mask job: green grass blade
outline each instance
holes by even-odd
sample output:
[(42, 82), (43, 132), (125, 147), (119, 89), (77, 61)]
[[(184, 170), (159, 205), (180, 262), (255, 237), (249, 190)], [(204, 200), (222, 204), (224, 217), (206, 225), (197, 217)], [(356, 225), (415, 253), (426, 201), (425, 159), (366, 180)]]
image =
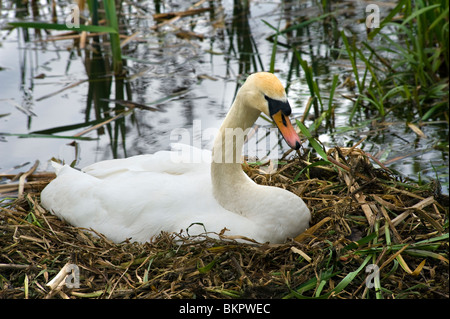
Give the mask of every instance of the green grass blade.
[[(273, 37), (273, 41), (271, 57), (270, 62), (269, 72), (272, 73), (274, 73), (275, 69), (275, 65), (277, 48), (278, 39), (279, 31), (278, 33), (279, 27), (278, 28), (278, 29), (272, 26), (271, 24), (264, 20), (261, 21), (266, 24), (268, 26), (277, 31)], [(282, 20), (279, 20), (279, 25), (281, 21)]]
[(323, 289), (327, 282), (324, 280), (322, 280), (319, 285), (316, 291), (315, 296), (317, 298), (319, 298)]
[(441, 6), (440, 4), (436, 4), (434, 5), (430, 5), (432, 6), (425, 7), (416, 11), (403, 21), (402, 25), (405, 25), (410, 21), (420, 15), (427, 11), (434, 9)]
[[(291, 292), (282, 299), (288, 299), (292, 297), (294, 297), (300, 299), (322, 299), (323, 297), (314, 298), (302, 295), (305, 292), (315, 288), (317, 285), (317, 279), (318, 278), (314, 277), (297, 287), (296, 290), (291, 290)], [(340, 272), (334, 272), (327, 270), (325, 272), (321, 274), (319, 280), (324, 281), (326, 281), (336, 275), (340, 273)]]
[(443, 256), (442, 255), (431, 251), (425, 250), (409, 249), (407, 249), (403, 252), (406, 254), (413, 256), (425, 258), (428, 257), (437, 259), (442, 261), (448, 263), (448, 259)]
[(343, 249), (346, 250), (356, 249), (361, 246), (366, 244), (373, 240), (378, 235), (374, 232), (365, 237), (344, 247)]
[(64, 31), (83, 31), (101, 33), (101, 32), (117, 34), (118, 32), (113, 28), (105, 26), (83, 25), (80, 24), (80, 26), (76, 28), (70, 28), (63, 24), (56, 24), (36, 22), (12, 22), (8, 24), (14, 27), (34, 28), (39, 29), (55, 30)]
[(200, 272), (198, 273), (204, 274), (210, 271), (216, 263), (218, 261), (214, 260), (207, 265), (203, 267), (199, 267), (199, 265), (197, 265), (197, 270)]
[(294, 48), (294, 52), (301, 66), (305, 73), (305, 77), (310, 93), (310, 95), (314, 97), (315, 96), (314, 83), (312, 73), (312, 68), (308, 66), (308, 63), (304, 60), (301, 57), (300, 53), (296, 50)]
[(280, 34), (288, 33), (297, 29), (302, 28), (308, 25), (317, 21), (319, 21), (331, 15), (334, 15), (335, 13), (336, 12), (331, 12), (322, 15), (318, 17), (314, 18), (308, 20), (292, 26), (286, 29), (281, 31)]
[(328, 161), (320, 160), (318, 161), (308, 165), (305, 167), (300, 171), (296, 175), (293, 180), (293, 182), (296, 182), (301, 175), (302, 175), (304, 171), (314, 167), (319, 166), (329, 165), (332, 164)]
[(329, 163), (326, 153), (320, 144), (314, 139), (309, 131), (304, 125), (303, 123), (302, 123), (298, 120), (296, 120), (297, 124), (301, 131), (307, 138), (309, 142), (314, 149), (323, 159), (325, 161)]
[(0, 136), (15, 136), (21, 138), (53, 138), (62, 139), (83, 140), (90, 141), (94, 140), (98, 140), (98, 138), (85, 137), (79, 136), (63, 136), (59, 135), (43, 134), (36, 134), (28, 133), (30, 134), (10, 133), (0, 133)]
[(350, 60), (357, 85), (359, 93), (361, 94), (363, 92), (363, 88), (360, 81), (355, 57), (356, 57), (356, 54), (351, 52), (355, 52), (350, 48), (350, 45), (344, 31), (341, 31), (341, 37), (344, 43), (348, 56), (349, 60)]
[(328, 110), (331, 110), (332, 108), (332, 103), (336, 87), (337, 87), (338, 80), (339, 78), (338, 74), (336, 74), (333, 76), (332, 85), (330, 90), (328, 106)]
[(110, 34), (111, 51), (113, 57), (114, 71), (116, 75), (121, 74), (123, 65), (122, 62), (120, 42), (118, 31), (119, 30), (117, 16), (115, 8), (115, 1), (108, 0), (104, 0), (103, 2), (105, 9), (106, 18), (110, 27), (116, 31)]
[(440, 15), (440, 16), (435, 19), (433, 23), (429, 26), (428, 31), (430, 31), (442, 20), (449, 16), (449, 8), (447, 7)]
[(30, 132), (30, 134), (51, 134), (69, 131), (89, 126), (98, 124), (106, 120), (106, 118), (102, 119), (91, 121), (81, 123), (62, 126), (52, 128), (48, 129)]
[(326, 294), (326, 295), (321, 297), (327, 297), (333, 293), (336, 294), (340, 293), (343, 290), (348, 286), (361, 271), (372, 257), (371, 255), (368, 255), (359, 268), (352, 272), (348, 273), (346, 277), (344, 277), (334, 289)]

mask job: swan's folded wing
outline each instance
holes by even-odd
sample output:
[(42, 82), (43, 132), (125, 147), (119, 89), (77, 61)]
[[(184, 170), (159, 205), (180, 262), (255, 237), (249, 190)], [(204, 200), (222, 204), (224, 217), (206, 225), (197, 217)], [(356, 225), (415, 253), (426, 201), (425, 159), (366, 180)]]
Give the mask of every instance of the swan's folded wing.
[(160, 151), (153, 154), (145, 155), (139, 155), (124, 159), (107, 160), (93, 164), (82, 169), (86, 173), (92, 176), (103, 179), (127, 172), (156, 172), (177, 175), (185, 174), (199, 170), (205, 170), (205, 165), (209, 165), (211, 158), (211, 151), (201, 149), (187, 145), (181, 144), (172, 144), (172, 151)]
[[(65, 165), (60, 168), (58, 176), (41, 192), (41, 204), (48, 210), (71, 225), (88, 229), (92, 228), (115, 242), (120, 242), (128, 238), (141, 242), (148, 241), (151, 236), (157, 235), (163, 230), (169, 232), (177, 232), (188, 227), (191, 223), (209, 221), (199, 213), (208, 214), (217, 211), (217, 203), (213, 197), (209, 172), (209, 167), (203, 172), (196, 172), (174, 175), (159, 172), (127, 171), (122, 174), (113, 174), (105, 178), (98, 178)], [(210, 216), (212, 223), (217, 222), (215, 216)], [(208, 230), (217, 228), (212, 227), (208, 223)]]

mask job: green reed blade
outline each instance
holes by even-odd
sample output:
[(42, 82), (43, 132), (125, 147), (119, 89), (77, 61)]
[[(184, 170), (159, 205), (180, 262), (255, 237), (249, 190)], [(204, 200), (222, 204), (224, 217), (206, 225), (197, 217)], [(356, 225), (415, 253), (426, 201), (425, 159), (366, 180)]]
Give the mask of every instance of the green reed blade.
[(69, 27), (64, 24), (56, 24), (36, 22), (12, 22), (8, 24), (14, 27), (34, 28), (37, 29), (57, 30), (62, 31), (83, 31), (101, 33), (103, 32), (108, 33), (117, 34), (118, 32), (113, 28), (105, 26), (85, 25), (80, 24), (78, 28)]

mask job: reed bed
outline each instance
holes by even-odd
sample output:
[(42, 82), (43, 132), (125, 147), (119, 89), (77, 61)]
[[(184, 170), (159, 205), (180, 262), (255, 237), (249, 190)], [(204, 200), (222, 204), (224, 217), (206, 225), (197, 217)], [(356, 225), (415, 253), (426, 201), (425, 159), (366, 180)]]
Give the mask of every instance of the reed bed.
[[(180, 234), (162, 233), (148, 243), (141, 244), (128, 242), (117, 244), (111, 242), (100, 234), (95, 235), (67, 224), (45, 210), (39, 203), (40, 190), (53, 178), (53, 174), (27, 172), (25, 178), (15, 177), (18, 182), (1, 185), (2, 193), (13, 192), (15, 199), (4, 199), (0, 206), (0, 298), (195, 298), (199, 299), (246, 298), (445, 298), (449, 297), (448, 238), (448, 196), (441, 194), (439, 185), (432, 184), (420, 186), (396, 176), (386, 168), (380, 167), (360, 148), (347, 148), (334, 148), (326, 152), (331, 164), (323, 166), (324, 161), (297, 155), (288, 159), (283, 158), (276, 174), (264, 175), (258, 165), (243, 164), (244, 170), (256, 183), (284, 188), (302, 197), (313, 212), (311, 226), (305, 233), (280, 245), (248, 243), (239, 243), (223, 234), (220, 240), (204, 236), (189, 238)], [(75, 264), (79, 269), (80, 288), (69, 288), (65, 283), (66, 274), (61, 272), (69, 264)], [(370, 288), (371, 272), (366, 272), (369, 265), (378, 265), (379, 275)], [(10, 180), (14, 176), (2, 176)]]

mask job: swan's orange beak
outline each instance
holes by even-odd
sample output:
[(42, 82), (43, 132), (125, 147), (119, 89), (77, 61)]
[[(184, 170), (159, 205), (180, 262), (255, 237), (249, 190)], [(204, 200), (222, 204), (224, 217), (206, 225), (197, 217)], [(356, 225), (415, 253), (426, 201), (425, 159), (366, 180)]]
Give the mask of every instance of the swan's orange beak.
[(299, 149), (301, 144), (300, 138), (299, 137), (297, 133), (293, 127), (290, 121), (288, 116), (284, 115), (282, 111), (281, 110), (276, 113), (272, 115), (272, 118), (289, 146), (294, 149)]

